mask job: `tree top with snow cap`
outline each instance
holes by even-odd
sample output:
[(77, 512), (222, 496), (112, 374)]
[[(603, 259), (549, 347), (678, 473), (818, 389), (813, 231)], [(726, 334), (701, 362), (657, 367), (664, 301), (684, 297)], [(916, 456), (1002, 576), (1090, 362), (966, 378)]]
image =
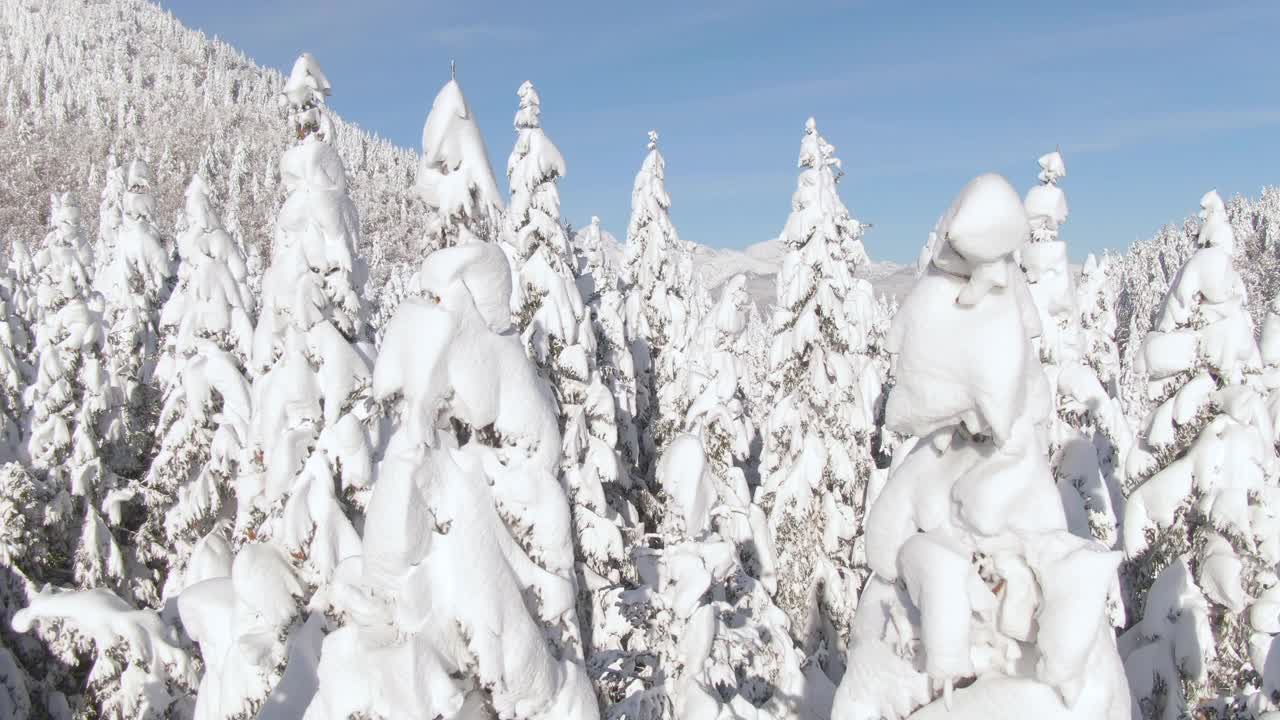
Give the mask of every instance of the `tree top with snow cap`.
[(1233, 252), (1235, 239), (1233, 230), (1229, 222), (1224, 202), (1215, 189), (1208, 192), (1200, 199), (1201, 210), (1198, 216), (1205, 221), (1199, 231), (1198, 238), (1199, 244), (1203, 247), (1220, 247), (1229, 253)]
[(1198, 215), (1203, 219), (1207, 219), (1215, 212), (1220, 212), (1225, 211), (1225, 205), (1222, 199), (1214, 188), (1203, 195), (1200, 201), (1201, 212)]
[[(1048, 385), (1031, 350), (1030, 339), (1042, 333), (1032, 299), (1021, 272), (1010, 270), (1012, 254), (1028, 240), (1029, 226), (1018, 194), (1004, 177), (989, 172), (973, 179), (960, 191), (936, 227), (931, 264), (893, 318), (886, 346), (897, 356), (897, 383), (887, 399), (886, 423), (892, 430), (922, 437), (948, 425), (963, 424), (972, 432), (990, 433), (999, 447), (1016, 433), (1025, 430), (1021, 419), (1047, 417), (1051, 407)], [(992, 355), (995, 346), (1007, 350)]]
[(301, 143), (314, 140), (331, 141), (334, 137), (335, 129), (331, 121), (319, 108), (331, 92), (331, 85), (313, 56), (304, 52), (296, 61), (280, 97), (281, 105), (287, 105), (297, 138)]
[(1029, 236), (1029, 226), (1023, 204), (1016, 190), (1003, 176), (993, 173), (985, 173), (971, 180), (961, 191), (938, 223), (938, 232), (961, 256), (972, 262), (991, 262), (1004, 257), (1024, 244)]
[(129, 164), (127, 175), (127, 186), (130, 190), (150, 188), (153, 178), (149, 167), (145, 161), (141, 159), (135, 159)]
[(520, 106), (515, 116), (514, 125), (517, 130), (527, 128), (535, 128), (540, 127), (540, 98), (531, 81), (525, 80), (518, 89), (517, 94), (520, 99)]
[(1048, 153), (1041, 156), (1038, 160), (1038, 165), (1042, 169), (1038, 177), (1043, 182), (1052, 184), (1067, 174), (1064, 161), (1059, 151), (1055, 150), (1054, 152)]
[(465, 214), (472, 217), (479, 215), (493, 216), (495, 210), (502, 207), (501, 198), (479, 127), (456, 79), (451, 78), (437, 94), (425, 121), (422, 137), (423, 154), (416, 183), (417, 191), (427, 205), (446, 215)]
[(50, 226), (55, 228), (61, 225), (73, 227), (79, 224), (81, 217), (81, 213), (71, 192), (51, 193), (51, 207)]
[(209, 189), (203, 178), (199, 173), (195, 173), (184, 192), (185, 200), (185, 210), (188, 222), (194, 227), (205, 229), (211, 229), (218, 225), (214, 213), (209, 195)]
[(195, 172), (192, 176), (184, 192), (184, 196), (189, 199), (193, 196), (198, 195), (208, 195), (209, 190), (208, 186), (200, 172)]
[(834, 147), (829, 144), (818, 134), (814, 117), (809, 117), (805, 124), (805, 136), (802, 140), (800, 153), (797, 163), (797, 167), (808, 168), (817, 168), (821, 166), (823, 160), (834, 155)]
[(986, 173), (970, 180), (938, 222), (926, 248), (931, 265), (944, 272), (969, 279), (966, 286), (955, 300), (962, 305), (974, 305), (992, 289), (1008, 287), (1010, 282), (1008, 263), (1009, 255), (1024, 244), (1031, 235), (1031, 227), (1025, 207), (1008, 181), (998, 174)]
[(325, 97), (331, 94), (331, 85), (313, 55), (305, 51), (296, 59), (282, 93), (293, 108), (305, 108), (324, 103)]

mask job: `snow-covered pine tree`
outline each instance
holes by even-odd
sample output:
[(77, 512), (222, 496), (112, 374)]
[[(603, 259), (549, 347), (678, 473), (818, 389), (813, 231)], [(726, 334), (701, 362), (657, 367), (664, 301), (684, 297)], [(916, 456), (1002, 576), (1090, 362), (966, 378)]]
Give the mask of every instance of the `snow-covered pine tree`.
[(175, 289), (161, 311), (162, 353), (155, 375), (162, 388), (162, 406), (157, 427), (157, 451), (143, 483), (150, 511), (136, 538), (139, 557), (158, 571), (160, 599), (174, 598), (183, 585), (182, 575), (196, 543), (213, 529), (216, 519), (233, 515), (223, 511), (224, 502), (231, 498), (233, 481), (243, 460), (243, 444), (251, 414), (249, 382), (245, 368), (252, 349), (254, 300), (248, 289), (245, 256), (214, 210), (205, 180), (197, 173), (186, 189), (185, 228), (177, 237), (179, 262)]
[[(270, 265), (264, 272), (260, 314), (253, 338), (249, 372), (255, 376), (246, 446), (248, 458), (236, 477), (235, 560), (218, 565), (224, 595), (196, 592), (190, 601), (197, 624), (205, 614), (218, 620), (195, 633), (208, 668), (198, 703), (219, 716), (257, 709), (268, 714), (304, 706), (312, 691), (297, 688), (297, 674), (316, 661), (325, 621), (322, 613), (308, 609), (308, 600), (330, 582), (340, 560), (358, 552), (360, 516), (372, 475), (368, 395), (372, 354), (361, 296), (367, 270), (356, 251), (361, 226), (348, 192), (346, 170), (334, 147), (335, 127), (322, 108), (331, 86), (314, 58), (306, 52), (297, 59), (281, 96), (295, 144), (284, 153), (279, 164), (287, 196), (277, 217)], [(241, 639), (265, 632), (269, 640), (250, 654)], [(179, 603), (187, 627), (186, 592), (199, 577), (187, 572)], [(215, 532), (209, 542), (224, 542)]]
[(425, 122), (422, 137), (423, 152), (414, 188), (430, 212), (423, 243), (428, 250), (452, 246), (461, 243), (496, 240), (501, 225), (502, 200), (479, 127), (455, 77), (450, 79), (435, 97)]
[(0, 467), (0, 718), (54, 717), (58, 708), (50, 704), (66, 705), (66, 699), (59, 687), (66, 689), (70, 686), (69, 674), (39, 639), (15, 633), (11, 623), (16, 612), (26, 605), (34, 587), (31, 577), (40, 575), (48, 558), (48, 533), (42, 501), (48, 498), (46, 490), (19, 462), (8, 462)]
[(28, 327), (35, 314), (34, 264), (23, 243), (11, 247), (11, 258), (7, 272), (0, 279), (0, 717), (25, 718), (33, 713), (33, 700), (37, 708), (42, 708), (40, 684), (50, 685), (58, 677), (53, 668), (40, 668), (47, 653), (36, 641), (12, 637), (10, 623), (13, 613), (25, 604), (30, 585), (27, 574), (38, 570), (47, 552), (39, 490), (22, 462), (27, 456), (23, 441), (26, 411), (22, 394), (30, 380)]
[[(1110, 487), (1123, 489), (1125, 458), (1134, 441), (1133, 430), (1122, 401), (1121, 388), (1122, 365), (1117, 343), (1117, 319), (1114, 307), (1113, 265), (1109, 253), (1099, 262), (1091, 252), (1087, 257), (1082, 269), (1077, 294), (1077, 306), (1081, 321), (1082, 362), (1094, 373), (1109, 399), (1104, 402), (1099, 398), (1095, 407), (1090, 406), (1098, 432), (1093, 436), (1101, 470)], [(1123, 507), (1117, 507), (1118, 521)], [(1120, 497), (1112, 500), (1124, 500), (1122, 491)], [(1115, 419), (1107, 421), (1108, 414)]]
[(1196, 250), (1197, 224), (1188, 220), (1180, 225), (1166, 225), (1151, 239), (1135, 243), (1114, 263), (1117, 288), (1115, 299), (1118, 332), (1117, 343), (1121, 359), (1121, 378), (1119, 390), (1123, 406), (1131, 420), (1138, 422), (1154, 408), (1147, 391), (1147, 378), (1140, 368), (1144, 337), (1151, 331), (1153, 322), (1178, 270)]
[[(738, 354), (738, 343), (745, 329), (750, 300), (745, 288), (746, 276), (739, 274), (730, 278), (723, 286), (720, 299), (704, 319), (698, 331), (698, 342), (691, 348), (688, 379), (685, 389), (687, 409), (682, 429), (700, 438), (705, 457), (721, 503), (744, 510), (752, 503), (743, 467), (756, 431), (745, 411), (746, 364)], [(745, 535), (740, 539), (731, 533), (723, 533), (741, 543), (748, 539)]]
[(865, 579), (860, 538), (868, 482), (874, 468), (871, 445), (875, 409), (882, 383), (866, 348), (866, 320), (849, 314), (854, 269), (868, 260), (861, 242), (864, 226), (852, 217), (836, 192), (840, 162), (809, 118), (797, 163), (801, 169), (789, 219), (779, 239), (788, 249), (778, 280), (769, 363), (768, 418), (765, 425), (757, 501), (767, 510), (778, 555), (776, 600), (791, 618), (791, 631), (808, 656), (818, 659), (833, 683), (841, 677), (853, 603)]
[(617, 452), (618, 436), (614, 398), (599, 372), (595, 330), (582, 300), (574, 272), (576, 261), (560, 219), (559, 194), (555, 182), (566, 173), (562, 155), (540, 126), (540, 99), (532, 84), (525, 81), (517, 92), (521, 104), (514, 121), (518, 137), (506, 168), (512, 194), (507, 214), (507, 235), (515, 255), (512, 320), (529, 357), (550, 382), (558, 410), (558, 424), (562, 432), (561, 482), (568, 494), (572, 510), (581, 625), (586, 633), (583, 649), (588, 657), (594, 653), (590, 632), (595, 593), (621, 581), (625, 562), (624, 545), (632, 543), (641, 531), (636, 505), (629, 497), (637, 491)]
[(895, 356), (896, 382), (886, 401), (889, 429), (917, 439), (900, 457), (866, 515), (866, 555), (873, 573), (858, 603), (846, 673), (836, 695), (832, 716), (837, 720), (980, 718), (1003, 712), (1032, 717), (1128, 720), (1131, 700), (1104, 606), (1121, 555), (1071, 533), (1036, 427), (1049, 419), (1049, 390), (1030, 340), (1039, 332), (1035, 306), (1011, 255), (1025, 243), (1031, 230), (1019, 195), (1003, 177), (987, 173), (968, 183), (938, 223), (929, 266), (903, 303), (892, 324), (887, 347)]
[(562, 448), (554, 397), (510, 329), (510, 270), (504, 252), (494, 243), (472, 243), (439, 250), (427, 257), (418, 275), (419, 296), (405, 299), (388, 327), (374, 371), (373, 393), (394, 418), (368, 508), (362, 540), (342, 566), (329, 601), (345, 625), (325, 638), (318, 668), (319, 690), (306, 715), (309, 720), (334, 720), (351, 717), (519, 717), (534, 720), (592, 720), (599, 717), (596, 697), (573, 647), (577, 642), (572, 525), (568, 499), (558, 480)]
[(589, 301), (600, 291), (597, 285), (608, 285), (602, 281), (609, 276), (618, 277), (618, 269), (611, 260), (606, 250), (604, 236), (599, 216), (592, 216), (590, 223), (572, 238), (574, 252), (578, 262), (579, 276), (584, 278), (584, 285), (581, 289), (585, 299)]
[(1267, 314), (1263, 322), (1260, 339), (1260, 358), (1264, 367), (1263, 372), (1259, 379), (1267, 394), (1266, 399), (1268, 414), (1273, 429), (1273, 441), (1280, 453), (1280, 292), (1277, 292), (1270, 301)]
[[(683, 330), (669, 338), (662, 352), (653, 358), (655, 387), (657, 402), (657, 422), (653, 429), (654, 438), (659, 449), (664, 448), (668, 438), (684, 431), (692, 401), (691, 386), (697, 382), (693, 376), (694, 366), (700, 354), (709, 353), (714, 346), (714, 330), (704, 322), (712, 312), (713, 301), (700, 273), (693, 272), (680, 293), (683, 317)], [(686, 244), (687, 258), (691, 264), (691, 244)], [(704, 340), (700, 335), (705, 327), (709, 336)]]
[(123, 202), (126, 189), (126, 170), (118, 161), (115, 154), (111, 153), (107, 156), (105, 177), (99, 208), (98, 234), (92, 257), (95, 264), (91, 267), (97, 291), (105, 296), (109, 293), (108, 281), (111, 275), (105, 270), (115, 257), (116, 245), (123, 221)]
[(69, 193), (53, 197), (51, 215), (52, 229), (35, 259), (42, 322), (36, 327), (36, 382), (25, 389), (25, 403), (30, 409), (30, 426), (26, 435), (32, 470), (51, 494), (46, 511), (50, 524), (58, 523), (59, 546), (53, 551), (51, 579), (85, 588), (111, 583), (119, 590), (127, 574), (120, 546), (107, 525), (119, 526), (125, 495), (120, 495), (116, 476), (106, 467), (100, 454), (103, 441), (99, 430), (108, 408), (109, 377), (106, 365), (102, 298), (92, 291), (89, 271), (90, 251), (80, 229), (80, 213)]
[(572, 278), (573, 259), (566, 230), (560, 220), (557, 180), (565, 174), (564, 158), (542, 128), (540, 98), (531, 82), (525, 81), (516, 92), (520, 103), (513, 124), (518, 138), (508, 159), (506, 171), (512, 203), (504, 217), (503, 233), (499, 241), (512, 266), (512, 309), (514, 326), (522, 334), (533, 358), (543, 366), (551, 344), (547, 331), (537, 329), (537, 325), (566, 326), (582, 316), (581, 307), (576, 307), (564, 288), (563, 278)]
[(1277, 489), (1278, 462), (1270, 419), (1256, 381), (1261, 363), (1242, 279), (1232, 265), (1234, 234), (1219, 196), (1211, 191), (1201, 199), (1203, 223), (1197, 235), (1199, 248), (1177, 272), (1142, 349), (1141, 360), (1155, 404), (1126, 463), (1128, 489), (1123, 526), (1124, 548), (1128, 559), (1123, 569), (1131, 626), (1119, 641), (1136, 704), (1149, 717), (1173, 718), (1199, 712), (1218, 717), (1249, 717), (1273, 707), (1264, 678), (1272, 636), (1278, 630), (1273, 601), (1280, 593), (1274, 569), (1280, 560), (1280, 493)]
[[(762, 428), (766, 422), (768, 413), (767, 398), (769, 347), (772, 333), (759, 307), (754, 301), (749, 304), (746, 326), (739, 339), (738, 354), (746, 364), (746, 373), (744, 377), (745, 401), (747, 414), (756, 428)], [(755, 474), (750, 483), (752, 487), (759, 484), (758, 457), (751, 464), (751, 472)]]
[(1113, 390), (1112, 396), (1117, 397), (1114, 390), (1119, 381), (1120, 359), (1116, 339), (1118, 327), (1114, 303), (1113, 265), (1110, 254), (1105, 254), (1100, 262), (1094, 254), (1090, 253), (1081, 269), (1080, 283), (1077, 289), (1077, 300), (1083, 336), (1083, 361), (1092, 369), (1103, 384)]
[(801, 669), (802, 659), (787, 633), (788, 618), (772, 601), (773, 556), (770, 532), (763, 510), (753, 503), (742, 466), (754, 431), (742, 408), (742, 364), (734, 349), (746, 322), (745, 277), (737, 276), (727, 283), (719, 303), (706, 317), (689, 355), (692, 367), (686, 375), (687, 417), (680, 427), (689, 431), (674, 436), (656, 471), (666, 505), (660, 528), (661, 545), (633, 547), (638, 586), (609, 591), (598, 613), (599, 634), (614, 637), (619, 651), (600, 677), (604, 696), (612, 703), (607, 716), (633, 719), (707, 717), (813, 718), (826, 715), (802, 698), (807, 680)]
[(33, 257), (26, 242), (21, 237), (12, 237), (9, 244), (10, 252), (7, 268), (7, 275), (9, 286), (7, 297), (9, 304), (9, 316), (15, 319), (25, 330), (28, 337), (39, 319), (39, 305), (35, 290), (37, 283)]
[(606, 696), (614, 702), (606, 717), (648, 720), (702, 717), (818, 720), (829, 715), (831, 687), (827, 680), (826, 698), (812, 694), (813, 687), (826, 681), (818, 664), (805, 665), (787, 630), (788, 618), (773, 602), (763, 583), (751, 573), (744, 548), (734, 540), (736, 524), (753, 508), (766, 535), (763, 513), (717, 481), (698, 435), (682, 433), (675, 435), (657, 466), (657, 478), (669, 495), (668, 520), (661, 546), (633, 549), (641, 585), (634, 590), (617, 590), (606, 609), (607, 627), (624, 639), (625, 650), (603, 678)]
[[(26, 389), (25, 402), (31, 409), (28, 437), (31, 473), (11, 464), (4, 469), (2, 505), (6, 528), (23, 532), (20, 554), (8, 543), (12, 571), (19, 577), (31, 604), (11, 618), (12, 629), (25, 634), (40, 620), (38, 631), (54, 656), (41, 658), (31, 647), (18, 646), (40, 689), (34, 704), (50, 716), (71, 715), (118, 718), (167, 718), (193, 680), (190, 666), (171, 632), (161, 630), (159, 620), (145, 610), (138, 614), (105, 584), (126, 595), (132, 594), (132, 578), (147, 578), (144, 571), (132, 566), (117, 532), (125, 531), (124, 509), (134, 492), (112, 473), (99, 456), (101, 422), (108, 409), (108, 376), (104, 354), (103, 299), (91, 289), (91, 252), (80, 228), (80, 214), (69, 194), (53, 196), (52, 229), (34, 260), (41, 320), (36, 329), (36, 382)], [(87, 676), (67, 670), (82, 661), (92, 646), (94, 660)], [(78, 589), (54, 590), (49, 584)]]
[(614, 396), (618, 442), (617, 447), (627, 472), (633, 472), (640, 467), (639, 436), (637, 425), (637, 383), (626, 311), (626, 297), (619, 272), (606, 255), (599, 218), (593, 216), (588, 227), (575, 236), (575, 252), (577, 259), (576, 281), (591, 320), (596, 339), (596, 364), (603, 380)]
[(585, 312), (574, 282), (573, 257), (565, 230), (560, 221), (560, 206), (557, 180), (565, 174), (565, 159), (541, 127), (539, 94), (527, 80), (516, 92), (521, 102), (514, 121), (518, 139), (507, 163), (507, 176), (511, 190), (511, 202), (506, 215), (506, 234), (514, 253), (513, 322), (523, 339), (530, 357), (546, 371), (560, 349), (577, 343), (577, 331)]
[(104, 458), (115, 473), (133, 478), (143, 475), (149, 457), (160, 400), (153, 374), (159, 351), (159, 313), (172, 288), (172, 249), (158, 228), (152, 176), (148, 164), (136, 158), (128, 167), (121, 204), (121, 221), (105, 272), (107, 277), (101, 284), (106, 301), (108, 334), (107, 347), (112, 383), (117, 387), (111, 410), (113, 429), (108, 436), (111, 445), (104, 449)]
[(624, 280), (627, 290), (627, 325), (632, 329), (632, 350), (637, 378), (637, 421), (641, 446), (641, 466), (650, 475), (657, 456), (683, 420), (683, 414), (660, 405), (663, 386), (676, 381), (675, 373), (681, 366), (684, 356), (682, 352), (690, 331), (688, 294), (693, 280), (692, 255), (689, 244), (679, 239), (669, 216), (671, 200), (665, 188), (665, 161), (658, 149), (658, 134), (650, 130), (647, 155), (634, 181), (632, 197), (632, 211), (627, 232)]
[[(892, 321), (900, 305), (895, 297), (881, 294), (875, 301), (869, 313), (870, 321), (867, 333), (867, 353), (872, 360), (880, 377), (884, 379), (884, 386), (874, 412), (875, 431), (872, 440), (873, 457), (880, 468), (885, 468), (891, 464), (893, 456), (901, 445), (904, 439), (886, 427), (884, 414), (888, 388), (892, 386), (892, 360), (887, 345), (887, 340)], [(881, 471), (879, 478), (884, 480), (885, 474)]]
[(7, 272), (0, 276), (0, 464), (26, 459), (26, 453), (22, 443), (26, 409), (21, 395), (32, 378), (30, 330), (34, 311), (34, 266), (24, 247), (22, 251), (23, 262), (11, 262)]
[[(1046, 428), (1051, 467), (1058, 482), (1072, 531), (1084, 537), (1094, 537), (1109, 547), (1117, 545), (1122, 483), (1119, 471), (1131, 437), (1118, 402), (1085, 360), (1087, 347), (1066, 245), (1059, 237), (1060, 228), (1068, 216), (1067, 200), (1057, 182), (1067, 174), (1061, 153), (1054, 151), (1038, 158), (1040, 184), (1027, 192), (1024, 203), (1031, 229), (1031, 240), (1018, 254), (1039, 316), (1042, 333), (1036, 345), (1049, 382), (1054, 410)], [(1114, 597), (1117, 614), (1120, 599)]]

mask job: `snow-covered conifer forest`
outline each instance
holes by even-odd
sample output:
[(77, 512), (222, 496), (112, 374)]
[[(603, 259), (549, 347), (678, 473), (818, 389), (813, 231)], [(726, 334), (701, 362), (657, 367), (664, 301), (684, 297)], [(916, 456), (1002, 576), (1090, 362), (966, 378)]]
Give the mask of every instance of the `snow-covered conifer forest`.
[(778, 219), (767, 295), (759, 272), (714, 263), (672, 223), (661, 133), (636, 138), (631, 215), (621, 244), (595, 220), (574, 232), (561, 214), (559, 180), (573, 169), (544, 118), (535, 78), (511, 77), (512, 149), (487, 147), (459, 79), (441, 72), (417, 149), (395, 147), (331, 113), (323, 59), (302, 53), (286, 76), (263, 68), (143, 0), (0, 3), (0, 147), (8, 148), (0, 190), (0, 718), (545, 720), (1278, 719), (1280, 714), (1280, 188), (1252, 198), (1185, 197), (1190, 217), (1127, 249), (1071, 265), (1068, 158), (1056, 151), (1027, 159), (1025, 176), (976, 175), (956, 193), (893, 289), (862, 243), (871, 228), (852, 213), (838, 142), (800, 114), (791, 213)]

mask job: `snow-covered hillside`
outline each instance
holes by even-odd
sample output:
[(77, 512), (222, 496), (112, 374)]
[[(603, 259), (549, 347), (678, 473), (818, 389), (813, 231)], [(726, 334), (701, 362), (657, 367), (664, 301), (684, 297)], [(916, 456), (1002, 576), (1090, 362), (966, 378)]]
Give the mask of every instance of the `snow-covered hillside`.
[[(228, 44), (182, 25), (167, 11), (147, 0), (18, 0), (0, 3), (0, 160), (4, 182), (0, 184), (0, 254), (8, 258), (9, 242), (42, 236), (47, 220), (47, 203), (33, 201), (55, 191), (72, 191), (88, 216), (99, 204), (115, 163), (126, 165), (135, 158), (148, 162), (157, 222), (169, 227), (184, 203), (183, 191), (196, 170), (207, 175), (209, 196), (225, 209), (227, 230), (265, 258), (270, 254), (274, 207), (284, 182), (276, 160), (291, 138), (279, 126), (281, 111), (276, 99), (286, 79), (278, 70), (261, 66)], [(334, 115), (335, 145), (348, 171), (352, 198), (361, 212), (361, 253), (369, 260), (374, 281), (416, 249), (406, 239), (420, 237), (427, 215), (410, 193), (418, 158), (412, 149), (399, 147)]]

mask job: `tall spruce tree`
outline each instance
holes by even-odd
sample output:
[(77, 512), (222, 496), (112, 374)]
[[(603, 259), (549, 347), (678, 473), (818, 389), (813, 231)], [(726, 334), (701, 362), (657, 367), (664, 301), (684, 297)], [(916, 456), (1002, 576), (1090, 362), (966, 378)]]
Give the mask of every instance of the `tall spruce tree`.
[(243, 442), (251, 415), (249, 381), (245, 370), (252, 347), (254, 300), (248, 289), (245, 256), (214, 211), (205, 180), (197, 173), (186, 190), (185, 227), (177, 239), (179, 261), (176, 288), (161, 312), (162, 349), (156, 377), (162, 388), (162, 405), (157, 428), (157, 452), (144, 481), (150, 508), (137, 540), (140, 557), (157, 567), (165, 578), (161, 585), (163, 598), (175, 597), (183, 586), (182, 575), (196, 543), (213, 530), (216, 520), (233, 516), (233, 482), (244, 459)]
[(871, 450), (874, 414), (882, 386), (875, 366), (865, 349), (867, 328), (851, 310), (854, 268), (868, 261), (861, 240), (865, 226), (852, 217), (836, 192), (841, 164), (811, 118), (807, 121), (798, 160), (801, 171), (792, 202), (792, 212), (779, 240), (788, 249), (778, 281), (769, 364), (768, 418), (764, 430), (759, 501), (767, 511), (778, 554), (775, 598), (791, 620), (791, 631), (808, 656), (818, 659), (832, 681), (840, 678), (853, 604), (865, 579), (860, 538), (868, 484), (874, 465)]
[(692, 257), (689, 245), (679, 238), (669, 216), (671, 200), (665, 188), (665, 161), (658, 148), (658, 133), (650, 130), (647, 154), (633, 184), (632, 211), (627, 232), (624, 278), (627, 289), (627, 325), (633, 329), (632, 350), (637, 378), (637, 421), (641, 446), (641, 466), (652, 476), (656, 459), (682, 418), (675, 418), (670, 407), (665, 418), (661, 401), (663, 386), (676, 381), (674, 372), (679, 366), (690, 330), (688, 294), (692, 284)]

